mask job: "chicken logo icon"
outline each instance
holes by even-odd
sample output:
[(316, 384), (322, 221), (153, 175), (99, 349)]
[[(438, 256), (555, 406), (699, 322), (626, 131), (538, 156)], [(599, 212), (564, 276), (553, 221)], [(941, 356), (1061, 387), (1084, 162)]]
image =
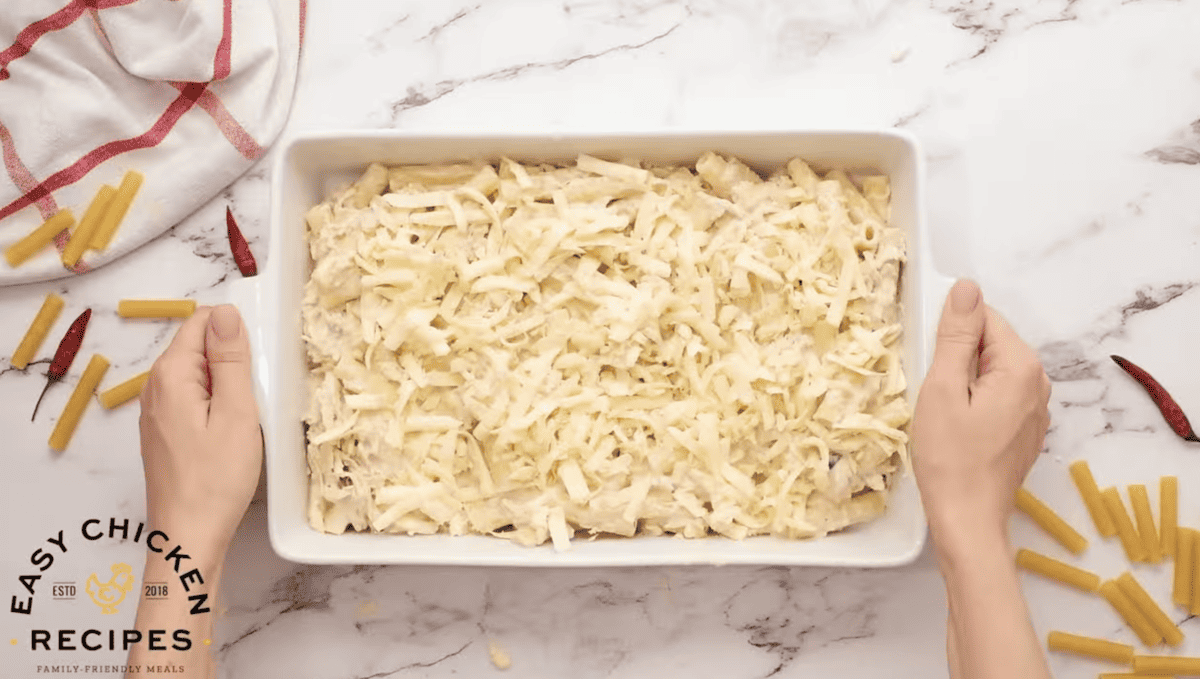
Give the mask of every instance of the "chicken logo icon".
[(114, 614), (118, 612), (117, 606), (122, 602), (128, 592), (133, 588), (134, 580), (131, 567), (124, 563), (118, 563), (111, 566), (111, 576), (107, 582), (101, 582), (96, 573), (91, 574), (86, 581), (86, 592), (95, 604), (100, 607), (102, 614)]

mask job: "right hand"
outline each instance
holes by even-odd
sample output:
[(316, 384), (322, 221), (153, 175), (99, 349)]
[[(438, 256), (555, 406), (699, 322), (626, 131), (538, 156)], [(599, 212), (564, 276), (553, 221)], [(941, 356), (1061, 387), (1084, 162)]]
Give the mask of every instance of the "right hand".
[(920, 391), (913, 422), (913, 465), (935, 544), (942, 545), (984, 531), (1006, 535), (1006, 521), (1013, 508), (1014, 496), (1041, 450), (1049, 423), (1048, 403), (1051, 385), (1036, 354), (995, 310), (985, 304), (977, 284), (962, 279), (950, 290), (939, 325), (934, 359)]
[(201, 307), (180, 327), (172, 343), (156, 361), (141, 397), (141, 445), (145, 474), (148, 518), (151, 528), (164, 531), (187, 552), (220, 562), (257, 487), (263, 451), (251, 366), (251, 349), (245, 325), (235, 307), (223, 305), (213, 308)]

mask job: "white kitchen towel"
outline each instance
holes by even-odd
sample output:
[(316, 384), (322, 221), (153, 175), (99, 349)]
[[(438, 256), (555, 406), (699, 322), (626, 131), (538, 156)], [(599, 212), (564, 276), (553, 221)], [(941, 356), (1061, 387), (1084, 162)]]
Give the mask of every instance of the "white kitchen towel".
[[(22, 0), (6, 3), (0, 14), (0, 145), (4, 168), (0, 175), (0, 250), (19, 240), (60, 209), (70, 208), (78, 221), (102, 184), (118, 185), (127, 169), (141, 172), (146, 178), (112, 243), (105, 251), (89, 251), (73, 271), (63, 267), (57, 249), (49, 248), (15, 269), (0, 258), (0, 286), (79, 274), (116, 259), (161, 234), (210, 199), (248, 169), (278, 135), (286, 121), (293, 97), (305, 19), (305, 0)], [(65, 231), (55, 240), (58, 250), (65, 246), (68, 235)]]

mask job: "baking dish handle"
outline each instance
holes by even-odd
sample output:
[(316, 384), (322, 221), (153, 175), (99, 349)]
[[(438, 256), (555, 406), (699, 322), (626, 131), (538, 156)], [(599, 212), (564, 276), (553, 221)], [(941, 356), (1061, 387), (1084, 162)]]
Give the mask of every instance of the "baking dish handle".
[(926, 328), (924, 335), (927, 344), (923, 349), (926, 372), (931, 364), (937, 336), (937, 328), (945, 300), (957, 278), (945, 275), (935, 270), (930, 270), (925, 280), (925, 293), (923, 297), (925, 308), (923, 312)]
[(929, 317), (935, 328), (948, 293), (958, 279), (952, 276), (948, 276), (937, 271), (930, 271), (926, 298), (929, 302), (931, 313)]
[(267, 330), (265, 315), (267, 309), (263, 302), (264, 288), (264, 280), (261, 275), (249, 278), (239, 278), (229, 283), (227, 290), (228, 301), (239, 309), (250, 339), (255, 388), (255, 396), (262, 412), (269, 410), (264, 406), (269, 402), (268, 357), (273, 349), (270, 345), (271, 335)]

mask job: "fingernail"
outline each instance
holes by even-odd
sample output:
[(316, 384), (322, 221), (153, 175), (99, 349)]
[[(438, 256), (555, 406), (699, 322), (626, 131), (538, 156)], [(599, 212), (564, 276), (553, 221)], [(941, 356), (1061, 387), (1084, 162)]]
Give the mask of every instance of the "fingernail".
[(953, 287), (950, 294), (950, 298), (951, 308), (955, 313), (964, 314), (972, 312), (977, 306), (981, 296), (979, 287), (974, 282), (967, 280), (960, 280)]
[(218, 305), (213, 311), (210, 317), (210, 324), (217, 338), (224, 341), (237, 339), (241, 332), (241, 319), (236, 309), (230, 305)]

